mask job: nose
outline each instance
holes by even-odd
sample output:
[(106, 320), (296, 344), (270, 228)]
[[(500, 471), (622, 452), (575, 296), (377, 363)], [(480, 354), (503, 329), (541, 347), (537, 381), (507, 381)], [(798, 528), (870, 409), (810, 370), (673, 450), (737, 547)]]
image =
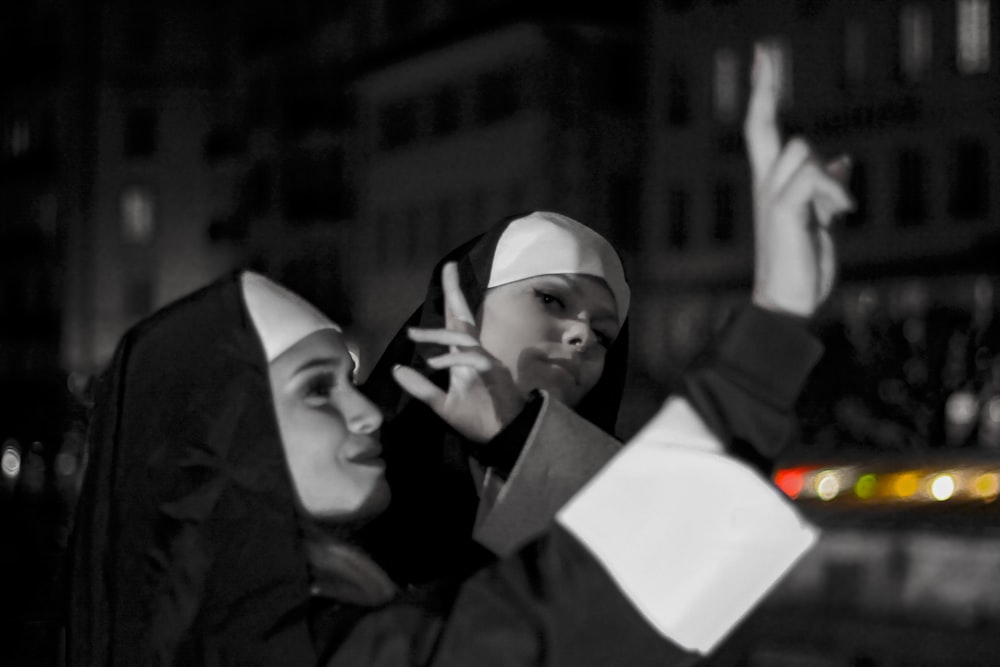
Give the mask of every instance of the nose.
[(563, 334), (563, 342), (578, 351), (585, 352), (591, 347), (595, 337), (586, 318), (574, 319), (568, 321)]
[(375, 432), (382, 426), (383, 416), (379, 408), (357, 389), (352, 389), (344, 415), (350, 432), (360, 434), (370, 434)]

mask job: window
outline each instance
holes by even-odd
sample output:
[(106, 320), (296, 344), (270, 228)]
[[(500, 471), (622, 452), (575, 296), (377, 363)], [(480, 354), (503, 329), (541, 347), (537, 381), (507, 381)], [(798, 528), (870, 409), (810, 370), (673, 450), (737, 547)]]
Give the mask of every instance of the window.
[(727, 243), (733, 239), (735, 230), (736, 207), (735, 202), (736, 195), (734, 186), (727, 182), (720, 182), (714, 187), (715, 203), (715, 211), (713, 231), (713, 238), (721, 243)]
[(956, 7), (956, 18), (957, 42), (956, 65), (959, 72), (963, 74), (976, 74), (990, 71), (990, 0), (958, 0)]
[(30, 123), (26, 118), (15, 118), (6, 123), (4, 140), (5, 144), (4, 148), (4, 152), (11, 157), (17, 157), (26, 154), (31, 147), (32, 141), (32, 135)]
[(680, 249), (686, 247), (689, 241), (690, 196), (684, 189), (672, 189), (668, 195), (667, 209), (668, 221), (668, 242), (671, 247)]
[(954, 148), (953, 157), (954, 163), (949, 172), (951, 176), (949, 203), (949, 213), (958, 220), (983, 219), (988, 216), (990, 181), (989, 156), (987, 148), (980, 140), (965, 138), (958, 141)]
[(396, 102), (389, 105), (382, 110), (380, 120), (380, 147), (384, 150), (389, 150), (403, 146), (415, 140), (418, 132), (417, 113), (417, 107), (415, 102), (410, 100)]
[(901, 226), (913, 226), (921, 224), (924, 220), (926, 215), (925, 190), (926, 189), (924, 159), (922, 154), (912, 149), (902, 149), (897, 156), (897, 182), (895, 216), (897, 223)]
[(120, 200), (122, 231), (123, 239), (127, 242), (135, 244), (145, 244), (151, 242), (155, 229), (155, 200), (151, 189), (143, 186), (129, 186), (123, 190)]
[(739, 87), (740, 76), (739, 59), (734, 49), (724, 48), (716, 51), (714, 59), (714, 105), (715, 116), (718, 121), (725, 123), (735, 122), (739, 115), (740, 94)]
[(867, 27), (861, 20), (851, 19), (844, 24), (843, 41), (843, 82), (846, 87), (855, 88), (865, 84), (867, 77), (868, 45)]
[(684, 72), (678, 64), (674, 64), (671, 68), (667, 77), (666, 94), (666, 120), (671, 125), (679, 126), (686, 125), (691, 119), (690, 92), (688, 80)]
[(146, 157), (155, 153), (157, 146), (157, 118), (156, 113), (153, 109), (145, 108), (133, 108), (128, 111), (125, 119), (123, 152), (126, 157)]
[(929, 8), (924, 5), (909, 4), (903, 7), (900, 14), (900, 40), (899, 63), (901, 74), (906, 80), (915, 81), (921, 78), (926, 72), (930, 66), (932, 53), (932, 18)]
[(505, 119), (514, 114), (520, 106), (521, 102), (520, 82), (518, 72), (510, 70), (487, 74), (480, 80), (477, 109), (477, 119), (485, 125)]

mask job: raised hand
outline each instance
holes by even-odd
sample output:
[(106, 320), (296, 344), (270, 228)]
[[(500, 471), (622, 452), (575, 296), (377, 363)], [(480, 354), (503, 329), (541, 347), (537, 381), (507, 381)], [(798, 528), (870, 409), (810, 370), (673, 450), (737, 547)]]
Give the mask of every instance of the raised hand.
[(750, 98), (744, 128), (752, 175), (755, 225), (755, 263), (753, 303), (770, 310), (808, 317), (812, 315), (832, 291), (836, 272), (835, 249), (829, 227), (837, 215), (852, 210), (854, 203), (844, 186), (850, 169), (850, 160), (845, 156), (823, 165), (805, 140), (796, 136), (783, 145), (777, 123), (777, 106), (778, 96), (775, 57), (772, 48), (759, 44), (755, 46)]
[(527, 398), (518, 390), (508, 369), (480, 346), (475, 320), (459, 286), (457, 267), (453, 262), (443, 267), (442, 278), (445, 300), (445, 329), (410, 329), (409, 336), (415, 341), (449, 346), (449, 352), (426, 360), (432, 369), (449, 369), (449, 385), (446, 393), (416, 370), (405, 366), (397, 366), (393, 371), (394, 378), (406, 392), (425, 403), (448, 424), (470, 440), (481, 443), (490, 440), (517, 416), (526, 404)]

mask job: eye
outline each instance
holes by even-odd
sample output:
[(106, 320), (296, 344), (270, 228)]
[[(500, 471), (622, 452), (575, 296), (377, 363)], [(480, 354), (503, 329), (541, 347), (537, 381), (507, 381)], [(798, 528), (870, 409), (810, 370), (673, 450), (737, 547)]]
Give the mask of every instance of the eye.
[(308, 381), (304, 386), (303, 395), (306, 404), (312, 406), (318, 406), (326, 404), (329, 400), (331, 394), (336, 385), (335, 379), (332, 373), (323, 373), (315, 376)]
[(538, 289), (534, 289), (535, 296), (539, 301), (545, 305), (554, 305), (560, 309), (564, 308), (565, 304), (559, 297), (549, 292), (543, 291)]

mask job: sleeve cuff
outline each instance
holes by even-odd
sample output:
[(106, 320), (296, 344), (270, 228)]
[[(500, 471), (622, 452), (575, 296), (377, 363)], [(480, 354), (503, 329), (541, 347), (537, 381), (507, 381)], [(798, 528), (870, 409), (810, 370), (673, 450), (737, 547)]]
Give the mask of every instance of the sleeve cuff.
[(706, 655), (714, 649), (817, 539), (817, 532), (768, 481), (744, 464), (718, 453), (719, 445), (683, 399), (672, 399), (603, 471), (558, 514), (557, 521), (589, 549), (640, 613), (666, 638), (687, 649)]
[(505, 480), (510, 474), (518, 460), (530, 435), (542, 407), (543, 399), (541, 393), (536, 390), (531, 393), (529, 401), (522, 410), (504, 429), (488, 442), (471, 448), (470, 455), (486, 467), (491, 468)]
[(780, 406), (789, 407), (794, 405), (809, 375), (823, 353), (823, 346), (808, 330), (804, 318), (774, 312), (749, 304), (739, 309), (719, 340), (716, 348), (717, 360), (751, 385), (754, 392), (769, 397)]

